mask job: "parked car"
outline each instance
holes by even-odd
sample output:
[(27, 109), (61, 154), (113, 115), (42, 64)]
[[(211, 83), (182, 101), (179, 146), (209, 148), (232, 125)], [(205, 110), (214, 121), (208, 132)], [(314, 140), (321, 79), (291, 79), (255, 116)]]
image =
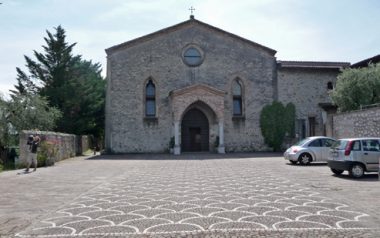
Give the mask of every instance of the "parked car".
[(380, 138), (349, 138), (345, 139), (341, 139), (334, 143), (330, 151), (330, 155), (328, 161), (328, 165), (333, 173), (338, 175), (343, 173), (344, 171), (348, 171), (351, 177), (359, 178), (363, 176), (365, 172), (378, 172), (379, 167), (380, 149)]
[(320, 136), (315, 136), (313, 137), (309, 137), (304, 139), (300, 141), (296, 144), (287, 149), (284, 154), (284, 158), (294, 164), (298, 163), (298, 162), (302, 165), (306, 165), (312, 162), (326, 162), (329, 154), (330, 147), (336, 140), (332, 138), (328, 137)]

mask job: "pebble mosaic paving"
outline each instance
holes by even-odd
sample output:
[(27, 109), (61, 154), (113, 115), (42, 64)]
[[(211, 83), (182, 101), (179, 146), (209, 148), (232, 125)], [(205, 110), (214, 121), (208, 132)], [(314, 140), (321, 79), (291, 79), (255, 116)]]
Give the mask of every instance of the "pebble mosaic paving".
[(227, 232), (242, 231), (261, 232), (295, 230), (299, 229), (314, 232), (318, 230), (345, 230), (368, 229), (363, 221), (368, 215), (339, 202), (331, 199), (316, 191), (279, 176), (274, 176), (273, 171), (262, 169), (248, 160), (233, 160), (204, 160), (154, 161), (140, 162), (139, 166), (126, 167), (125, 173), (115, 177), (76, 198), (35, 224), (30, 228), (16, 235), (20, 237), (79, 236), (96, 236), (119, 235), (123, 236), (143, 234), (195, 234), (203, 232), (218, 231)]

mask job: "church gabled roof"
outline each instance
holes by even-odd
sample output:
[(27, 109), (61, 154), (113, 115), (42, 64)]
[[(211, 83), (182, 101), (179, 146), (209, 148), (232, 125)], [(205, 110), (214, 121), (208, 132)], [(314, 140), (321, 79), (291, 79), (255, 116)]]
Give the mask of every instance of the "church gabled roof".
[(187, 26), (194, 25), (199, 25), (209, 29), (217, 33), (226, 35), (246, 43), (255, 47), (258, 47), (265, 51), (274, 56), (276, 53), (276, 51), (272, 49), (257, 43), (244, 38), (229, 32), (223, 30), (195, 19), (191, 16), (190, 19), (186, 21), (180, 23), (163, 29), (149, 34), (123, 43), (110, 47), (105, 50), (107, 54), (111, 54), (116, 51), (130, 47), (143, 42), (149, 41), (155, 37), (175, 31)]

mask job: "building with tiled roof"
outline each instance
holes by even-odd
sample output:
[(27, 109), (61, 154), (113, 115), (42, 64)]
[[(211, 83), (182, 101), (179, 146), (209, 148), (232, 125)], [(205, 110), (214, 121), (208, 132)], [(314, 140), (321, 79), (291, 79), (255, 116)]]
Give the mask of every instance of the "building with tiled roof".
[(289, 61), (278, 61), (275, 56), (277, 52), (270, 48), (197, 20), (192, 15), (189, 20), (144, 36), (117, 45), (106, 49), (108, 62), (107, 67), (106, 134), (106, 149), (113, 153), (142, 153), (167, 152), (172, 146), (175, 153), (203, 151), (215, 151), (220, 153), (244, 151), (260, 151), (269, 149), (262, 136), (259, 121), (262, 108), (276, 100), (286, 103), (292, 103), (296, 106), (295, 139), (316, 135), (329, 135), (331, 131), (329, 121), (334, 108), (329, 93), (334, 86), (340, 69), (350, 67), (350, 63), (340, 62)]
[(358, 68), (367, 67), (370, 63), (375, 64), (380, 62), (380, 54), (375, 56), (374, 56), (363, 60), (358, 62), (351, 65), (351, 68)]

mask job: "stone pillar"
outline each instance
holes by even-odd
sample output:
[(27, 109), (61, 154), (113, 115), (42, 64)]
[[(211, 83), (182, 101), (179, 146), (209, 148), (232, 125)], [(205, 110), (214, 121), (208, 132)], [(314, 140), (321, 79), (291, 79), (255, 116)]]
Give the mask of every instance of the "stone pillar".
[(174, 123), (174, 137), (175, 141), (174, 150), (174, 155), (180, 155), (181, 151), (181, 149), (179, 143), (179, 123), (178, 121)]
[(224, 140), (224, 124), (223, 122), (219, 122), (219, 140), (218, 153), (223, 154), (225, 153)]

